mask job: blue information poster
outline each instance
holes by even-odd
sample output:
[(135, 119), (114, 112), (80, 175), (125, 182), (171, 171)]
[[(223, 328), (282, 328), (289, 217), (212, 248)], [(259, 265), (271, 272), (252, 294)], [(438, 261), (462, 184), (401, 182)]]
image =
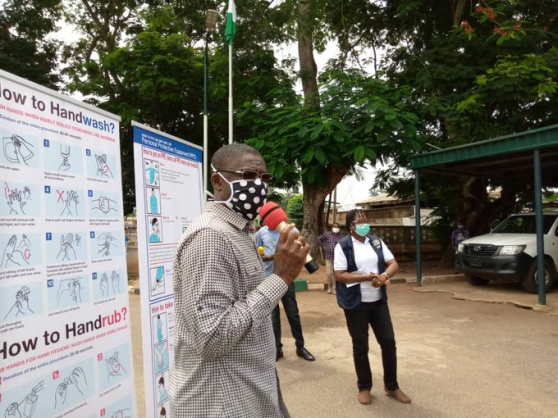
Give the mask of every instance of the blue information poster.
[(174, 300), (172, 279), (174, 255), (183, 233), (189, 225), (203, 210), (203, 194), (202, 153), (201, 148), (180, 139), (134, 122), (134, 156), (136, 199), (137, 233), (140, 285), (141, 309), (143, 329), (143, 348), (146, 410), (148, 416), (172, 418), (168, 398), (169, 368), (173, 358)]

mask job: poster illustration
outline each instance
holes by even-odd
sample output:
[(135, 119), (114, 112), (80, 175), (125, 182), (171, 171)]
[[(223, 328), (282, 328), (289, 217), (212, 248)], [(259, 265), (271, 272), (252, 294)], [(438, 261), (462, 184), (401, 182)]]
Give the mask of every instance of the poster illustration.
[(143, 341), (144, 373), (146, 408), (148, 416), (171, 418), (167, 390), (169, 379), (169, 370), (173, 359), (174, 329), (174, 298), (172, 282), (174, 253), (184, 231), (188, 226), (203, 210), (202, 189), (202, 154), (200, 148), (184, 141), (148, 127), (134, 122), (134, 153), (137, 227), (138, 233), (138, 250), (142, 323), (151, 325), (142, 334)]
[[(0, 70), (0, 416), (34, 418), (136, 416), (125, 250), (120, 163), (119, 117), (80, 102)], [(119, 411), (126, 411), (127, 415), (118, 415)]]

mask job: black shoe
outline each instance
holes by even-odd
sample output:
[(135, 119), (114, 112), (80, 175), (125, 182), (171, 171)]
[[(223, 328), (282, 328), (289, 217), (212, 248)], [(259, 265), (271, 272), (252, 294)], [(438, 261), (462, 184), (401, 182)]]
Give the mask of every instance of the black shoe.
[(296, 351), (297, 356), (301, 357), (306, 360), (309, 361), (315, 361), (315, 358), (306, 348), (302, 347), (301, 348), (297, 348)]
[(280, 358), (284, 357), (283, 351), (281, 350), (279, 350), (276, 355), (276, 360), (277, 362)]

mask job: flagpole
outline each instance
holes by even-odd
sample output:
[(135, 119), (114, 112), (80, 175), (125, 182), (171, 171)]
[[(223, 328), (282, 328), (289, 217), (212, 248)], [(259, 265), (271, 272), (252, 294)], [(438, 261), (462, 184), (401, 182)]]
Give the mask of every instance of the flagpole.
[(208, 186), (208, 154), (209, 150), (208, 143), (208, 46), (210, 38), (210, 33), (215, 27), (219, 15), (217, 11), (211, 9), (207, 10), (205, 26), (204, 43), (203, 80), (203, 166), (203, 196), (204, 206), (207, 200)]
[(232, 53), (232, 42), (229, 46), (229, 144), (233, 144), (233, 76)]

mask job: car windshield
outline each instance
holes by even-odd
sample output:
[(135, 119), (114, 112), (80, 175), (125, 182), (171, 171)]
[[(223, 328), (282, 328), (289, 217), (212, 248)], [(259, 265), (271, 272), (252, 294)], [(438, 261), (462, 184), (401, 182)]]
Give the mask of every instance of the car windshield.
[[(532, 215), (517, 215), (506, 219), (495, 228), (492, 232), (495, 233), (513, 233), (536, 234), (536, 217)], [(554, 223), (558, 215), (543, 215), (544, 220), (543, 223), (543, 228), (544, 234), (547, 234)]]

